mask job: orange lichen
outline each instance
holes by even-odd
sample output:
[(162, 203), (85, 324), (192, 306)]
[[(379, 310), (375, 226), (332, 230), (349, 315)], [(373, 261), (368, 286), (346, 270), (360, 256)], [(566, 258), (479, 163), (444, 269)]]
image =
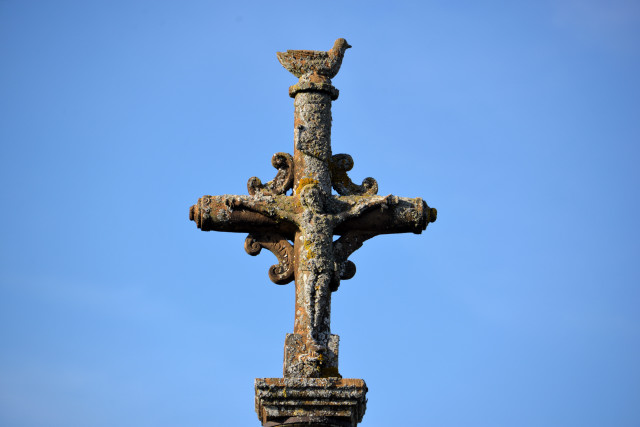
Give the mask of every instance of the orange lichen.
[(306, 185), (315, 184), (319, 184), (319, 181), (315, 179), (307, 177), (304, 177), (299, 180), (299, 182), (295, 192), (296, 194), (300, 194), (300, 192)]

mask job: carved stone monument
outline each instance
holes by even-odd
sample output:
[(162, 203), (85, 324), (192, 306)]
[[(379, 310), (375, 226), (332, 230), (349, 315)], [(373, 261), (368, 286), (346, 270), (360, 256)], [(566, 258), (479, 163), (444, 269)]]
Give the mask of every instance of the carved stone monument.
[[(362, 379), (343, 379), (338, 370), (338, 336), (330, 333), (331, 295), (338, 289), (340, 281), (353, 278), (356, 266), (347, 258), (366, 241), (379, 234), (412, 232), (419, 234), (435, 219), (437, 212), (421, 199), (377, 195), (377, 181), (368, 177), (358, 186), (346, 174), (354, 165), (349, 154), (331, 154), (331, 103), (338, 98), (338, 91), (330, 82), (340, 68), (345, 51), (350, 47), (344, 39), (338, 39), (329, 52), (307, 51), (289, 51), (276, 54), (282, 65), (300, 80), (289, 88), (289, 94), (294, 100), (294, 154), (275, 153), (271, 164), (278, 170), (275, 178), (264, 185), (257, 176), (248, 180), (248, 196), (225, 195), (219, 196), (203, 196), (190, 210), (190, 217), (202, 231), (223, 231), (249, 233), (245, 241), (245, 250), (251, 255), (257, 255), (263, 247), (272, 252), (279, 261), (269, 269), (269, 277), (274, 283), (282, 285), (295, 280), (295, 319), (293, 332), (285, 337), (283, 378), (255, 379), (256, 411), (263, 426), (298, 426), (355, 427), (362, 419), (366, 406), (366, 385)], [(333, 196), (332, 188), (339, 194)]]

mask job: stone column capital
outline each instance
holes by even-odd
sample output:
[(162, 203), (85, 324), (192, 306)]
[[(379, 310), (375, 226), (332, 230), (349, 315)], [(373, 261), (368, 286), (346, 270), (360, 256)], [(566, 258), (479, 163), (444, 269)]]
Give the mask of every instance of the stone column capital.
[(332, 101), (336, 100), (339, 95), (339, 90), (330, 83), (324, 82), (318, 83), (307, 81), (301, 81), (296, 84), (289, 87), (289, 96), (294, 99), (297, 93), (304, 92), (324, 92), (329, 94)]

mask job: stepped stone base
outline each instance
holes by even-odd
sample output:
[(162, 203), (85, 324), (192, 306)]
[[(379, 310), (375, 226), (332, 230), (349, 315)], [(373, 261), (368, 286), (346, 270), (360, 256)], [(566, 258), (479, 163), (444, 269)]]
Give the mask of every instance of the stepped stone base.
[(264, 427), (286, 426), (291, 427), (301, 426), (332, 427), (354, 427), (361, 421), (366, 409), (366, 396), (367, 388), (363, 379), (319, 378), (260, 378), (255, 380), (255, 405), (257, 414)]

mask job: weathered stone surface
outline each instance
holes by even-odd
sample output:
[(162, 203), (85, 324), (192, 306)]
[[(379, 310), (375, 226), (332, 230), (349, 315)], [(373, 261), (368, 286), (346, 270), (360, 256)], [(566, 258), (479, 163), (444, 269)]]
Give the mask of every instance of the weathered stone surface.
[(281, 152), (279, 153), (275, 153), (272, 158), (272, 166), (278, 170), (275, 178), (264, 185), (259, 178), (255, 177), (250, 178), (247, 184), (249, 194), (253, 196), (257, 193), (276, 195), (281, 195), (286, 193), (293, 185), (293, 158), (290, 154)]
[(281, 285), (291, 282), (294, 278), (293, 255), (293, 247), (286, 238), (287, 237), (275, 232), (269, 233), (250, 233), (245, 240), (245, 251), (250, 255), (255, 256), (259, 254), (262, 248), (265, 248), (272, 252), (278, 259), (278, 264), (271, 266), (269, 270), (269, 277), (272, 282)]
[[(269, 278), (279, 285), (295, 280), (295, 316), (293, 333), (286, 336), (282, 379), (256, 379), (256, 410), (264, 426), (295, 425), (338, 427), (354, 427), (363, 417), (366, 401), (366, 384), (360, 379), (342, 379), (338, 369), (338, 336), (331, 334), (330, 322), (332, 293), (338, 290), (340, 281), (352, 278), (357, 268), (348, 257), (367, 240), (381, 234), (398, 233), (420, 233), (436, 220), (437, 212), (421, 199), (377, 195), (378, 185), (374, 178), (365, 178), (360, 185), (353, 182), (347, 173), (353, 166), (353, 158), (347, 154), (333, 155), (331, 147), (331, 105), (338, 95), (330, 80), (338, 72), (346, 49), (350, 47), (344, 39), (338, 39), (330, 52), (292, 51), (278, 54), (279, 62), (300, 79), (288, 92), (294, 99), (294, 154), (276, 153), (271, 162), (278, 171), (274, 179), (264, 184), (258, 177), (252, 177), (247, 184), (249, 196), (226, 195), (218, 196), (203, 196), (190, 210), (189, 216), (202, 231), (225, 231), (250, 233), (245, 242), (245, 250), (251, 255), (256, 255), (265, 247), (279, 259), (269, 270)], [(331, 194), (333, 188), (340, 196)]]
[(378, 185), (376, 179), (369, 177), (364, 179), (362, 185), (355, 184), (348, 176), (347, 172), (353, 168), (354, 164), (352, 156), (345, 154), (332, 155), (330, 162), (331, 178), (332, 186), (339, 194), (344, 196), (349, 195), (375, 195), (378, 191)]
[[(293, 241), (297, 228), (296, 223), (284, 218), (278, 218), (276, 213), (290, 210), (295, 215), (296, 210), (302, 210), (298, 198), (289, 196), (270, 196), (266, 195), (246, 196), (222, 195), (224, 196), (204, 196), (198, 200), (198, 203), (190, 207), (190, 218), (203, 231), (219, 231), (244, 233), (261, 232), (276, 232)], [(375, 235), (405, 233), (421, 234), (426, 228), (428, 224), (435, 221), (437, 216), (437, 210), (429, 207), (421, 198), (410, 198), (391, 196), (386, 206), (376, 209), (364, 210), (361, 215), (344, 218), (332, 231), (334, 235), (343, 235), (350, 232), (369, 233)], [(369, 196), (365, 199), (361, 196), (337, 196), (331, 195), (328, 204), (331, 213), (336, 214), (364, 200), (382, 200), (383, 196)], [(264, 203), (263, 214), (257, 209), (242, 206), (242, 201), (233, 201), (239, 198), (246, 200), (253, 204)]]
[(298, 78), (303, 78), (310, 75), (315, 75), (317, 79), (328, 78), (333, 78), (339, 71), (346, 50), (351, 47), (344, 38), (340, 38), (335, 41), (333, 48), (326, 52), (322, 51), (300, 50), (289, 50), (286, 52), (277, 52), (277, 58), (284, 67)]
[(309, 366), (298, 357), (309, 352), (306, 346), (305, 336), (298, 334), (287, 334), (285, 341), (283, 376), (286, 378), (308, 378), (312, 377), (331, 378), (341, 378), (338, 368), (339, 342), (339, 336), (334, 334), (330, 335), (327, 345), (328, 349), (320, 364), (312, 367), (318, 372), (309, 372)]
[(257, 414), (264, 426), (294, 425), (298, 424), (303, 425), (347, 427), (355, 426), (361, 421), (366, 409), (366, 396), (367, 388), (365, 382), (360, 379), (317, 378), (266, 378), (255, 380), (255, 405)]

